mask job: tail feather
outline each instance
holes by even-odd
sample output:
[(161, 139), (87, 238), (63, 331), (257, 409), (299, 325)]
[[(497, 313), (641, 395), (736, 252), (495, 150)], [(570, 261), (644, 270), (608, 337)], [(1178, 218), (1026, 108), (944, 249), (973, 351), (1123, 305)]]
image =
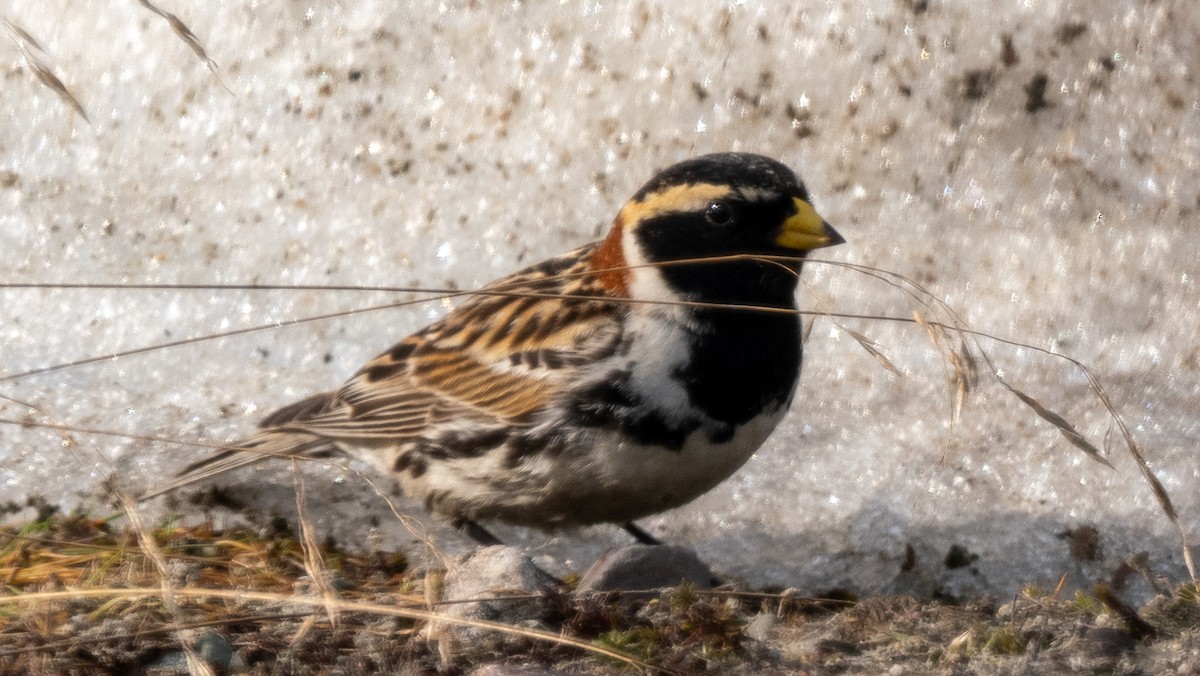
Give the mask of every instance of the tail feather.
[(307, 432), (281, 429), (269, 429), (228, 446), (209, 457), (186, 466), (169, 481), (155, 486), (138, 498), (140, 502), (217, 476), (233, 470), (253, 465), (268, 459), (300, 457), (306, 459), (325, 457), (337, 450), (336, 443), (328, 438)]

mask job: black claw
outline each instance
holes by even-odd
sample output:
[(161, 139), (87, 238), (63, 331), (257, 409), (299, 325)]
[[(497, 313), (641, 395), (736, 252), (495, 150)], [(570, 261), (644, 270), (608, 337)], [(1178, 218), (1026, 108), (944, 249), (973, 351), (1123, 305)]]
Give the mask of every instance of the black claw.
[(662, 542), (632, 522), (624, 524), (623, 529), (633, 537), (641, 544), (646, 545), (662, 545)]
[(503, 545), (505, 544), (476, 522), (472, 520), (463, 518), (465, 519), (458, 519), (454, 522), (454, 526), (462, 531), (477, 543), (483, 546)]

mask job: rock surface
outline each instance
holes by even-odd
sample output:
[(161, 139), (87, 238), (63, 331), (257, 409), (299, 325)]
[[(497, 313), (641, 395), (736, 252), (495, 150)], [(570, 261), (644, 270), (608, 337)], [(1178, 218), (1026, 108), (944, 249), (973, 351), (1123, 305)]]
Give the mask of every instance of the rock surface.
[[(439, 611), (451, 617), (515, 625), (539, 624), (548, 611), (548, 602), (542, 592), (557, 587), (558, 581), (540, 569), (518, 548), (507, 546), (482, 547), (469, 555), (447, 574), (445, 589)], [(453, 634), (460, 638), (473, 640), (482, 637), (488, 630), (467, 626), (438, 623), (431, 635), (436, 635), (453, 627)]]
[(713, 573), (692, 549), (675, 545), (633, 545), (605, 552), (589, 569), (581, 579), (577, 589), (581, 592), (654, 589), (677, 586), (683, 582), (689, 582), (703, 588), (712, 587)]

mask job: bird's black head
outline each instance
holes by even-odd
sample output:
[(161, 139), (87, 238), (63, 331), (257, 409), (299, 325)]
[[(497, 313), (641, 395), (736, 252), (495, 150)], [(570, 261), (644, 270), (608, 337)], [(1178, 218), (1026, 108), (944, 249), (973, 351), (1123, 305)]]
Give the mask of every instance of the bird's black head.
[[(771, 158), (745, 153), (722, 153), (702, 156), (668, 167), (641, 188), (620, 212), (619, 222), (625, 230), (625, 258), (631, 265), (660, 264), (659, 271), (668, 286), (683, 295), (701, 301), (791, 306), (801, 259), (808, 250), (839, 244), (844, 241), (813, 209), (805, 186), (792, 170)], [(793, 261), (781, 263), (751, 260), (669, 263), (740, 255), (793, 257)]]

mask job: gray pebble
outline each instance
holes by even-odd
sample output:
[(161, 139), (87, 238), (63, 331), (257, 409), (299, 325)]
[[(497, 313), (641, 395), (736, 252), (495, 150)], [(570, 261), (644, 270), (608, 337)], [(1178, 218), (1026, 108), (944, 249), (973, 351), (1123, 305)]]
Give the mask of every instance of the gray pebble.
[(677, 586), (683, 582), (691, 582), (702, 588), (709, 588), (713, 579), (712, 571), (690, 548), (674, 545), (632, 545), (607, 552), (599, 558), (583, 576), (578, 586), (579, 592), (654, 589)]

